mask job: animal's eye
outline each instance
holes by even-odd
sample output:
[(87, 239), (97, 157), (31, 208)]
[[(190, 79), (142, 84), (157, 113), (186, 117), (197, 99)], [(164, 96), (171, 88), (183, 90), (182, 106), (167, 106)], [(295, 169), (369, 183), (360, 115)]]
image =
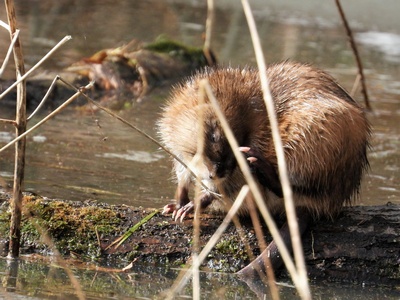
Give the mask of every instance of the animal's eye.
[(220, 133), (216, 131), (212, 133), (209, 136), (209, 140), (213, 143), (218, 143), (220, 141), (221, 137), (221, 135), (219, 134)]

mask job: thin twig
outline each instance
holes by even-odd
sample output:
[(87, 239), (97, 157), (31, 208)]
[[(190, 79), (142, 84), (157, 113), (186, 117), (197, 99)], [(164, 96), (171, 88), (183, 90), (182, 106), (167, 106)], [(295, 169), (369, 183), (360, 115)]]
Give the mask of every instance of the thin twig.
[(206, 58), (209, 65), (213, 65), (214, 61), (213, 57), (212, 56), (211, 49), (212, 31), (213, 27), (214, 13), (215, 8), (214, 7), (214, 0), (207, 0), (207, 6), (208, 10), (207, 12), (206, 27), (205, 40), (203, 48), (203, 52)]
[[(250, 31), (252, 39), (259, 71), (262, 90), (270, 124), (275, 149), (277, 158), (279, 175), (283, 193), (285, 206), (292, 244), (297, 270), (296, 275), (292, 274), (292, 278), (300, 295), (304, 299), (311, 299), (311, 294), (308, 282), (307, 273), (299, 228), (297, 220), (293, 198), (293, 194), (290, 183), (285, 158), (282, 142), (280, 135), (274, 103), (270, 92), (268, 80), (266, 73), (266, 66), (260, 40), (250, 6), (247, 0), (241, 0)], [(281, 247), (277, 242), (278, 249), (281, 251)]]
[(47, 100), (49, 96), (53, 90), (56, 85), (56, 83), (59, 79), (60, 77), (58, 74), (53, 80), (50, 86), (45, 95), (37, 107), (31, 114), (27, 119), (28, 122), (40, 109)]
[(360, 56), (353, 36), (352, 31), (348, 23), (344, 12), (341, 5), (340, 0), (335, 0), (337, 7), (347, 33), (348, 38), (355, 57), (358, 68), (358, 74), (360, 75), (361, 83), (361, 91), (364, 96), (365, 103), (367, 110), (371, 110), (366, 84), (363, 68)]
[[(193, 294), (192, 296), (193, 300), (200, 300), (200, 275), (199, 268), (201, 264), (198, 254), (200, 251), (200, 222), (201, 194), (201, 187), (197, 184), (195, 187), (195, 194), (194, 203), (195, 207), (193, 225), (193, 232), (192, 263), (193, 277), (192, 282), (193, 290)], [(197, 148), (196, 153), (189, 165), (194, 167), (197, 171), (204, 163), (203, 155), (205, 144), (204, 117), (205, 113), (204, 108), (205, 93), (204, 89), (200, 88), (198, 92), (199, 106), (203, 108), (199, 110), (198, 125), (196, 134), (197, 138)], [(197, 182), (201, 182), (201, 178), (197, 178)]]
[(358, 73), (355, 80), (352, 88), (350, 94), (351, 97), (354, 97), (356, 92), (358, 88), (360, 83), (360, 79), (361, 77), (359, 73)]
[(15, 44), (19, 36), (19, 34), (20, 30), (18, 28), (13, 35), (13, 37), (10, 45), (5, 58), (3, 62), (2, 66), (0, 70), (0, 78), (1, 78), (6, 67), (10, 58)]
[[(252, 39), (259, 71), (262, 90), (263, 90), (264, 99), (271, 127), (272, 136), (277, 157), (279, 175), (281, 183), (285, 202), (285, 206), (292, 244), (297, 269), (295, 273), (290, 273), (296, 285), (296, 287), (303, 299), (311, 299), (311, 295), (309, 287), (302, 246), (295, 210), (293, 199), (293, 195), (290, 184), (287, 169), (284, 153), (277, 120), (275, 109), (271, 94), (269, 88), (268, 79), (265, 70), (266, 70), (266, 66), (259, 37), (254, 19), (248, 1), (242, 0), (243, 8), (246, 16)], [(282, 246), (276, 240), (280, 253)], [(273, 236), (274, 240), (276, 239), (274, 234)]]
[(205, 37), (204, 48), (209, 49), (211, 48), (212, 31), (214, 15), (214, 0), (207, 0), (207, 9), (206, 30)]
[(13, 126), (17, 126), (17, 124), (15, 120), (5, 119), (0, 119), (0, 122), (8, 124), (12, 124)]
[(7, 94), (20, 82), (24, 80), (33, 72), (45, 61), (61, 46), (72, 38), (71, 36), (66, 36), (55, 46), (38, 62), (27, 72), (3, 92), (0, 96), (0, 100)]
[[(262, 273), (262, 271), (258, 269), (255, 270), (258, 271), (260, 277), (264, 283), (268, 284), (270, 291), (271, 296), (273, 300), (279, 300), (279, 291), (276, 284), (274, 270), (269, 256), (263, 257), (264, 263), (266, 267), (266, 275)], [(267, 247), (267, 246), (260, 221), (259, 215), (256, 208), (253, 200), (249, 199), (247, 202), (253, 227), (256, 235), (258, 244), (260, 248), (261, 254)], [(264, 277), (267, 275), (267, 278)]]
[(6, 149), (13, 144), (20, 140), (33, 131), (62, 111), (64, 109), (77, 98), (82, 94), (83, 96), (83, 91), (89, 89), (93, 86), (94, 82), (92, 82), (87, 85), (79, 90), (61, 105), (55, 110), (46, 117), (22, 134), (11, 141), (0, 149), (0, 153), (1, 152)]
[(8, 31), (10, 31), (10, 26), (6, 23), (1, 20), (0, 21), (0, 26), (1, 26), (7, 30)]

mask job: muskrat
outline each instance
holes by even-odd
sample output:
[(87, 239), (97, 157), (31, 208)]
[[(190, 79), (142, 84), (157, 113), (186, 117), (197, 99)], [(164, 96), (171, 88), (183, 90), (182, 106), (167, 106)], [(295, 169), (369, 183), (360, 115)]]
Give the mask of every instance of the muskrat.
[[(341, 86), (329, 75), (323, 71), (306, 64), (283, 62), (268, 66), (266, 70), (275, 107), (288, 170), (289, 178), (293, 191), (295, 206), (314, 216), (333, 216), (339, 212), (344, 203), (351, 203), (358, 193), (362, 176), (368, 165), (367, 150), (369, 145), (370, 127), (363, 110)], [(198, 130), (203, 130), (204, 135), (203, 163), (193, 170), (209, 190), (205, 189), (198, 195), (202, 210), (211, 204), (217, 204), (215, 193), (222, 193), (225, 200), (233, 201), (241, 188), (246, 183), (219, 122), (207, 96), (200, 102), (199, 95), (199, 84), (202, 79), (207, 79), (222, 111), (225, 115), (243, 153), (247, 157), (255, 178), (261, 188), (266, 204), (271, 211), (279, 213), (284, 210), (282, 191), (277, 169), (277, 161), (270, 128), (261, 88), (258, 70), (250, 68), (215, 67), (205, 69), (192, 76), (184, 83), (174, 88), (157, 124), (163, 145), (189, 166), (198, 149)], [(173, 212), (173, 217), (183, 219), (189, 211), (193, 211), (194, 204), (189, 198), (189, 189), (193, 179), (192, 174), (175, 159), (174, 168), (178, 184), (175, 196), (178, 205), (170, 204), (165, 206), (164, 213)], [(248, 214), (248, 207), (244, 204), (239, 213), (243, 215)], [(200, 127), (200, 120), (205, 120)]]

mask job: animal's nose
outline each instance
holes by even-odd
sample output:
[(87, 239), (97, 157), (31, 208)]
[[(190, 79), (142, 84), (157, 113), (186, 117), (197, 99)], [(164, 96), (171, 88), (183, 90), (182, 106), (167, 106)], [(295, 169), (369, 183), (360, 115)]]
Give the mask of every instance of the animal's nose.
[(216, 173), (215, 171), (210, 171), (209, 174), (209, 179), (213, 179), (215, 177)]
[(218, 169), (220, 164), (218, 163), (214, 163), (212, 166), (211, 170), (209, 170), (209, 179), (214, 179), (216, 177)]

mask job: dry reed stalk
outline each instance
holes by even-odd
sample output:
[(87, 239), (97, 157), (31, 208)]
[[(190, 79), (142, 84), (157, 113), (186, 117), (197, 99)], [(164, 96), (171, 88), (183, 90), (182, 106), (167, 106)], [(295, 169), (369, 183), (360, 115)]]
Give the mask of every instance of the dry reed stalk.
[[(249, 27), (260, 75), (261, 87), (263, 91), (264, 99), (270, 123), (277, 158), (279, 175), (283, 193), (285, 206), (295, 260), (297, 269), (295, 273), (290, 273), (297, 289), (302, 299), (311, 299), (311, 294), (308, 282), (307, 274), (304, 257), (300, 233), (295, 210), (292, 191), (288, 175), (286, 163), (281, 139), (273, 100), (269, 88), (268, 79), (265, 71), (266, 66), (260, 41), (253, 15), (248, 1), (242, 0), (242, 4)], [(277, 244), (279, 251), (281, 252), (282, 245)], [(275, 235), (273, 237), (275, 241)]]
[[(291, 260), (289, 253), (286, 248), (281, 237), (273, 219), (270, 214), (266, 206), (257, 184), (254, 179), (247, 162), (244, 157), (241, 151), (239, 151), (239, 146), (229, 125), (223, 113), (220, 109), (217, 101), (207, 80), (203, 80), (200, 85), (206, 92), (208, 98), (220, 122), (226, 137), (232, 149), (239, 166), (244, 175), (245, 178), (263, 216), (269, 228), (274, 239), (281, 241), (284, 248), (281, 255), (288, 262), (288, 269), (296, 270)], [(273, 299), (279, 299), (278, 291), (274, 281), (274, 276), (269, 276), (268, 280), (270, 284), (270, 289)], [(258, 268), (257, 271), (264, 282), (265, 275)], [(267, 263), (270, 260), (266, 257)], [(267, 273), (273, 272), (273, 270), (271, 270)], [(263, 239), (259, 234), (259, 238)]]
[[(226, 229), (230, 223), (235, 217), (240, 207), (244, 201), (250, 190), (248, 186), (246, 185), (242, 187), (242, 188), (230, 209), (227, 213), (224, 219), (221, 224), (217, 229), (197, 257), (200, 264), (206, 259), (209, 253), (217, 243), (223, 233)], [(193, 266), (181, 272), (174, 284), (168, 292), (165, 299), (174, 299), (177, 294), (181, 291), (191, 277), (192, 276), (193, 268), (198, 266)]]
[(207, 0), (207, 14), (206, 25), (205, 40), (203, 48), (203, 52), (206, 58), (209, 65), (212, 65), (214, 60), (211, 53), (211, 45), (212, 33), (214, 17), (215, 11), (214, 0)]
[[(200, 202), (201, 184), (196, 184), (195, 190), (194, 207), (195, 205), (193, 227), (193, 251), (192, 256), (193, 278), (193, 299), (197, 300), (200, 299), (200, 277), (199, 268), (201, 263), (197, 254), (200, 252), (200, 208), (201, 204)], [(211, 55), (211, 42), (214, 12), (214, 0), (207, 0), (207, 6), (208, 10), (207, 12), (206, 27), (205, 40), (203, 48), (203, 52), (209, 65), (212, 65), (213, 59)], [(203, 159), (204, 139), (204, 132), (203, 127), (204, 125), (203, 118), (204, 120), (203, 111), (200, 111), (199, 124), (197, 135), (197, 151), (191, 163), (196, 170), (199, 164), (202, 164)], [(199, 92), (199, 99), (204, 102), (204, 90), (200, 89)], [(198, 178), (197, 182), (203, 183)]]
[[(341, 5), (340, 0), (335, 0), (337, 7), (347, 34), (353, 53), (355, 57), (358, 69), (358, 73), (360, 77), (361, 85), (361, 93), (363, 94), (366, 107), (369, 110), (371, 110), (367, 88), (361, 60), (352, 32), (352, 31), (347, 21), (347, 19)], [(357, 82), (357, 77), (356, 80)]]
[[(270, 294), (273, 300), (278, 300), (280, 299), (279, 295), (279, 291), (276, 284), (274, 271), (273, 266), (271, 260), (269, 256), (263, 257), (264, 261), (264, 265), (266, 266), (266, 272), (265, 276), (261, 270), (257, 270), (262, 281), (268, 286), (270, 290)], [(267, 244), (265, 240), (259, 216), (257, 212), (257, 209), (253, 200), (249, 199), (247, 203), (249, 208), (250, 216), (260, 249), (261, 254), (267, 248)]]
[(5, 119), (0, 118), (0, 122), (3, 123), (10, 124), (14, 126), (17, 126), (17, 124), (15, 120)]
[(352, 88), (350, 92), (350, 96), (353, 97), (355, 96), (355, 92), (356, 93), (360, 83), (360, 78), (361, 78), (360, 74), (357, 74), (357, 75)]
[(42, 100), (41, 100), (39, 104), (36, 108), (30, 115), (27, 119), (28, 122), (40, 109), (47, 100), (56, 85), (56, 83), (59, 79), (59, 78), (58, 74), (53, 80), (50, 86)]
[(297, 275), (296, 269), (288, 250), (270, 213), (267, 208), (262, 195), (252, 175), (247, 161), (244, 157), (242, 152), (239, 150), (239, 146), (229, 125), (223, 113), (220, 109), (217, 101), (212, 92), (210, 85), (207, 83), (205, 86), (206, 91), (215, 112), (220, 122), (226, 137), (231, 147), (240, 168), (248, 184), (260, 212), (263, 217), (274, 240), (278, 247), (283, 260), (291, 276)]
[[(200, 300), (200, 277), (199, 268), (201, 264), (200, 260), (198, 255), (200, 251), (200, 230), (201, 196), (201, 187), (198, 183), (195, 186), (195, 191), (194, 204), (195, 208), (194, 212), (193, 229), (192, 265), (193, 289), (193, 293), (192, 298), (195, 300)], [(189, 165), (194, 167), (195, 170), (198, 170), (203, 163), (203, 156), (205, 140), (204, 127), (204, 108), (199, 111), (198, 127), (197, 130), (197, 151)], [(198, 95), (199, 99), (199, 104), (201, 107), (203, 103), (204, 105), (205, 95), (203, 89), (199, 89)], [(201, 182), (201, 178), (196, 178), (197, 182)]]
[[(25, 156), (26, 140), (22, 137), (15, 146), (15, 161), (14, 172), (13, 193), (13, 197), (10, 204), (11, 210), (9, 251), (8, 258), (13, 259), (18, 258), (19, 254), (21, 231), (20, 229), (22, 209), (22, 193), (24, 178)], [(13, 50), (17, 81), (19, 82), (17, 86), (16, 117), (16, 136), (22, 135), (26, 129), (26, 82), (22, 79), (25, 73), (25, 69), (22, 48), (19, 38), (16, 38)], [(8, 21), (10, 28), (9, 32), (11, 40), (14, 40), (14, 35), (17, 29), (15, 8), (12, 0), (5, 0)]]

